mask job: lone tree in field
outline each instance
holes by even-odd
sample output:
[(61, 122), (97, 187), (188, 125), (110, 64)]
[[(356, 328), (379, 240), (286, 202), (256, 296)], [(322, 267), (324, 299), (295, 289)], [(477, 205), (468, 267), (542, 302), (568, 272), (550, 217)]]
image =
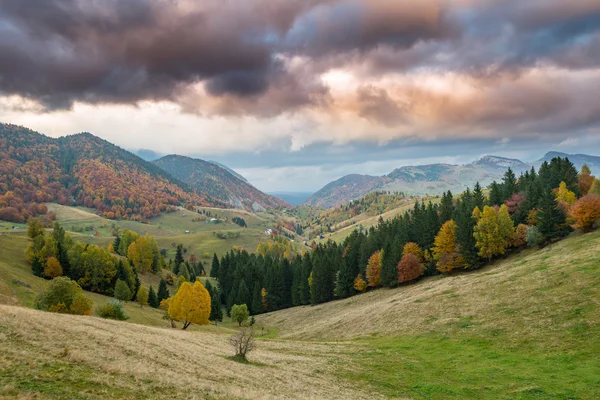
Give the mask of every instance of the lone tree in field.
[(191, 323), (202, 325), (208, 325), (211, 308), (211, 299), (209, 293), (200, 281), (196, 281), (193, 286), (188, 282), (183, 282), (176, 294), (169, 303), (168, 312), (169, 317), (173, 320), (183, 322), (183, 330), (187, 329)]
[(247, 361), (246, 354), (254, 349), (254, 326), (245, 327), (245, 326), (240, 328), (239, 332), (231, 336), (230, 340), (230, 344), (234, 347), (236, 353), (234, 357), (235, 360), (246, 362)]
[(233, 305), (230, 312), (232, 320), (237, 321), (240, 327), (249, 317), (249, 312), (246, 304), (242, 304), (240, 305)]

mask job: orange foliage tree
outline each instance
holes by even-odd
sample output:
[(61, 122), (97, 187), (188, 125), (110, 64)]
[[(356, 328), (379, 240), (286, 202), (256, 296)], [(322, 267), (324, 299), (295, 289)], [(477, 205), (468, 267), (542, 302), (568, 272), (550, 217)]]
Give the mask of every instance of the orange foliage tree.
[(424, 269), (423, 265), (419, 260), (414, 254), (409, 253), (404, 255), (400, 261), (397, 266), (398, 278), (398, 283), (408, 282), (418, 278), (424, 273)]
[(375, 287), (379, 286), (382, 261), (382, 256), (381, 251), (377, 251), (371, 255), (368, 261), (366, 271), (366, 275), (369, 287)]
[(594, 194), (588, 194), (577, 201), (570, 210), (570, 214), (576, 221), (574, 228), (581, 229), (585, 232), (589, 232), (593, 227), (594, 223), (600, 219), (600, 195)]

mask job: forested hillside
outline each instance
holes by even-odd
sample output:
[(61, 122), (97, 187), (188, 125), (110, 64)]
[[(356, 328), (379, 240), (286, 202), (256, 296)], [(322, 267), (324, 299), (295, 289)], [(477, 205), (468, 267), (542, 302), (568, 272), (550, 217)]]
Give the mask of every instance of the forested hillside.
[(81, 205), (96, 209), (97, 213), (111, 219), (126, 219), (143, 221), (180, 205), (214, 206), (227, 207), (226, 203), (193, 189), (172, 177), (157, 167), (118, 147), (88, 133), (84, 133), (55, 139), (50, 138), (20, 126), (0, 124), (0, 219), (15, 222), (24, 222), (31, 216), (46, 215), (46, 207), (39, 203), (54, 202), (64, 205)]
[(244, 180), (217, 164), (198, 159), (176, 155), (170, 155), (151, 162), (176, 178), (211, 196), (235, 207), (255, 211), (260, 211), (271, 208), (279, 208), (289, 206), (287, 203), (275, 197), (263, 193)]
[(228, 306), (245, 303), (256, 313), (306, 304), (316, 304), (347, 297), (380, 287), (392, 287), (413, 282), (423, 275), (449, 274), (454, 271), (478, 269), (490, 261), (529, 246), (538, 248), (568, 235), (573, 229), (592, 230), (600, 219), (600, 183), (585, 166), (579, 174), (571, 162), (565, 158), (555, 158), (540, 165), (539, 172), (533, 169), (522, 174), (517, 178), (512, 170), (508, 169), (500, 183), (494, 182), (487, 198), (479, 185), (455, 198), (449, 190), (443, 195), (439, 204), (417, 202), (413, 209), (388, 221), (380, 220), (378, 226), (365, 231), (357, 229), (342, 243), (329, 242), (315, 246), (314, 251), (299, 255), (275, 253), (271, 254), (249, 254), (245, 251), (233, 250), (221, 259), (214, 262), (210, 275), (218, 278), (223, 294), (222, 299)]

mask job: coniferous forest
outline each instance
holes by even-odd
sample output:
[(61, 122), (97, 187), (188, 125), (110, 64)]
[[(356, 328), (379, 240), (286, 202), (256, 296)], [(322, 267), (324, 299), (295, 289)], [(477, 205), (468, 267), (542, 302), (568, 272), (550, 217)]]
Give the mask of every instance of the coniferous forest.
[(300, 305), (317, 304), (351, 296), (380, 287), (393, 287), (411, 282), (423, 276), (451, 273), (458, 270), (473, 270), (526, 246), (544, 246), (569, 234), (575, 226), (586, 229), (586, 210), (591, 210), (598, 194), (588, 193), (593, 179), (587, 166), (579, 173), (569, 159), (557, 157), (548, 162), (544, 162), (537, 171), (533, 168), (517, 177), (511, 169), (507, 170), (501, 182), (493, 182), (486, 191), (478, 185), (457, 196), (447, 191), (438, 203), (416, 202), (413, 209), (388, 221), (380, 220), (378, 225), (365, 231), (356, 230), (341, 244), (330, 241), (302, 254), (259, 252), (250, 254), (244, 250), (234, 249), (219, 260), (215, 254), (210, 275), (219, 280), (220, 300), (229, 311), (234, 304), (247, 304), (251, 315)]

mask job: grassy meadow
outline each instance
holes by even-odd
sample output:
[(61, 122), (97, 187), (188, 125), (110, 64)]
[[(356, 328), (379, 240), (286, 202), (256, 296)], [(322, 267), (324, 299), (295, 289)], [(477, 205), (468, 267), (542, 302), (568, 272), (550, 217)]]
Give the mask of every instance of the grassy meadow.
[[(130, 302), (124, 306), (131, 319), (123, 322), (42, 312), (30, 309), (36, 295), (48, 282), (32, 275), (24, 253), (28, 240), (23, 232), (0, 234), (0, 362), (0, 399), (98, 399), (102, 398), (155, 399), (183, 398), (188, 399), (346, 399), (350, 398), (459, 399), (600, 399), (600, 266), (600, 231), (584, 235), (576, 233), (567, 239), (539, 250), (528, 249), (479, 270), (423, 279), (415, 284), (394, 289), (381, 289), (331, 303), (282, 310), (257, 317), (257, 350), (249, 354), (250, 364), (241, 364), (227, 358), (234, 353), (227, 340), (236, 329), (236, 324), (228, 320), (217, 326), (192, 326), (186, 331), (171, 329), (164, 312)], [(96, 305), (110, 300), (104, 296), (88, 293)], [(141, 275), (144, 285), (156, 283), (154, 275)]]

